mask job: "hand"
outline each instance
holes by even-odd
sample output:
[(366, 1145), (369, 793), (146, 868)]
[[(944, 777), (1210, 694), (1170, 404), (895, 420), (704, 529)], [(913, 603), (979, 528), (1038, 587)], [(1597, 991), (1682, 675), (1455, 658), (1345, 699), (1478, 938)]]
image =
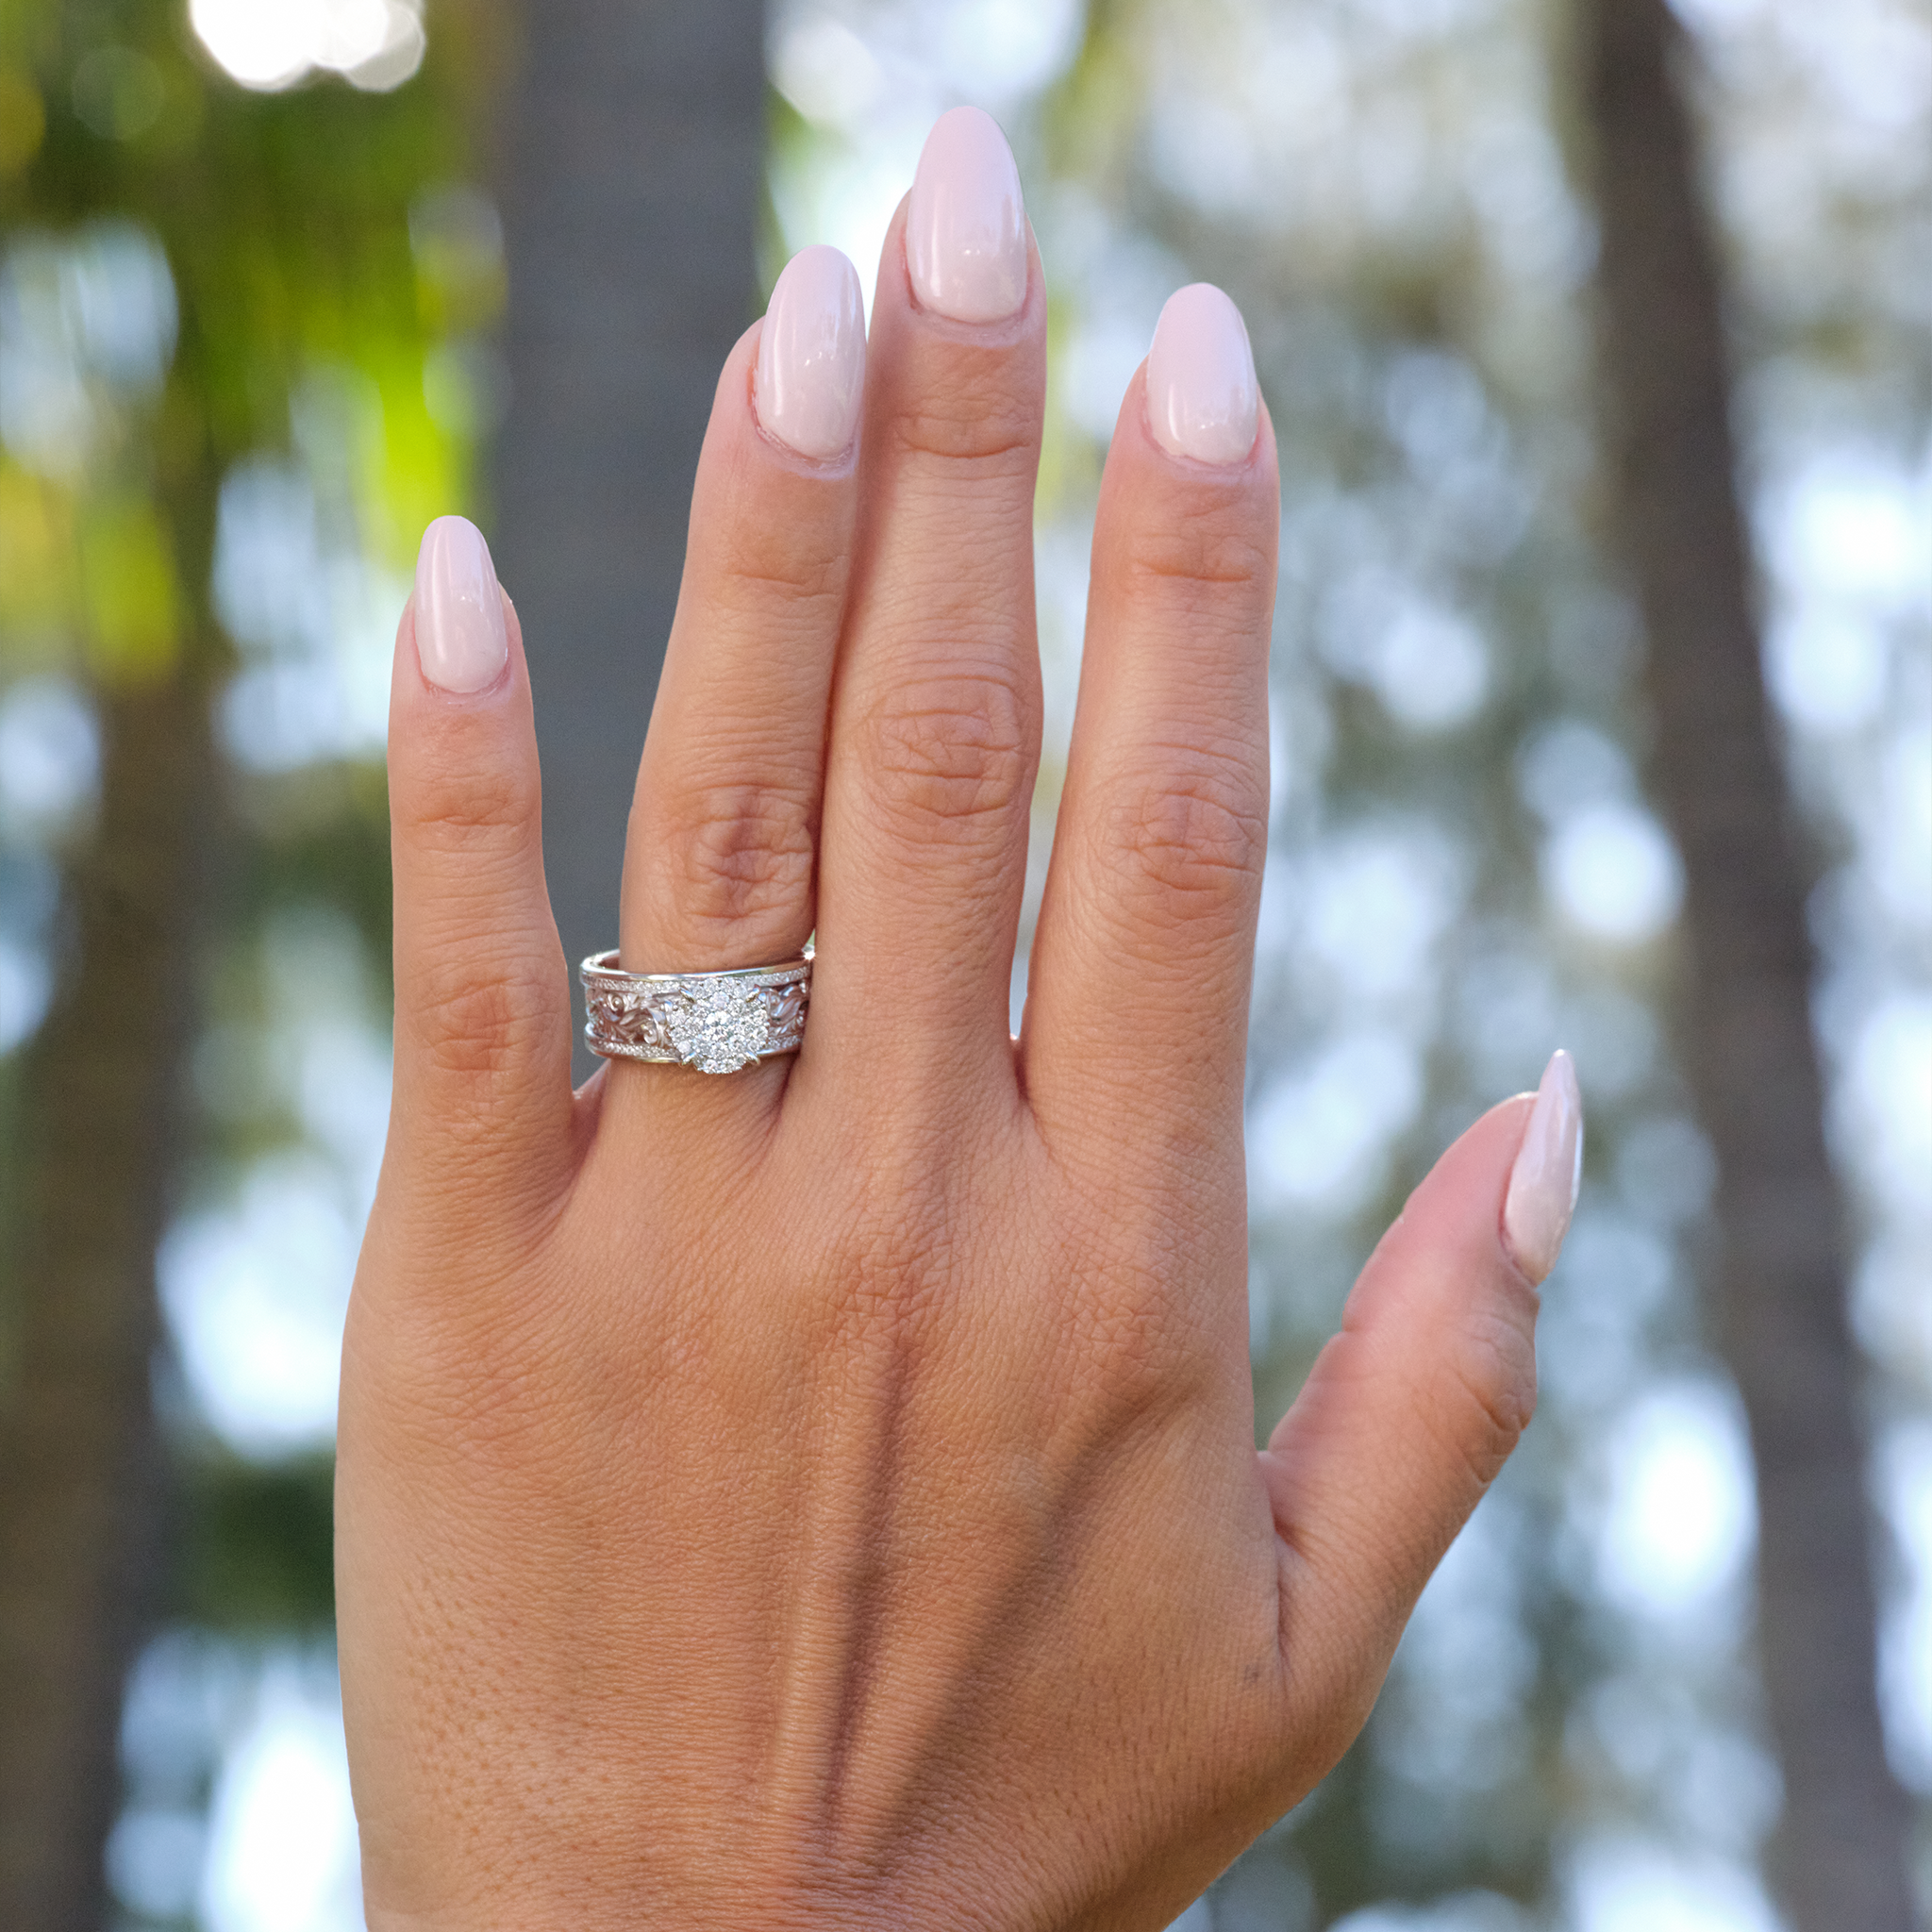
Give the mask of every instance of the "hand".
[(1006, 1022), (1041, 713), (1030, 566), (1047, 306), (1009, 156), (983, 115), (942, 121), (885, 247), (868, 359), (852, 271), (829, 250), (800, 257), (724, 370), (697, 482), (684, 589), (636, 789), (620, 927), (631, 970), (696, 971), (785, 959), (817, 928), (817, 974), (804, 1051), (727, 1075), (620, 1061), (571, 1093), (569, 988), (543, 888), (530, 689), (519, 626), (469, 525), (434, 525), (397, 644), (391, 741), (397, 993), (395, 1116), (345, 1341), (339, 1467), (340, 1649), (371, 1927), (1160, 1927), (1330, 1766), (1364, 1720), (1416, 1594), (1530, 1417), (1536, 1291), (1568, 1218), (1577, 1122), (1568, 1066), (1477, 1123), (1425, 1180), (1380, 1245), (1295, 1407), (1257, 1455), (1248, 1371), (1241, 1108), (1247, 995), (1267, 819), (1265, 676), (1278, 519), (1274, 450), (1234, 308), (1206, 288), (1176, 295), (1125, 399), (1102, 487), (1076, 732), (1018, 1042)]

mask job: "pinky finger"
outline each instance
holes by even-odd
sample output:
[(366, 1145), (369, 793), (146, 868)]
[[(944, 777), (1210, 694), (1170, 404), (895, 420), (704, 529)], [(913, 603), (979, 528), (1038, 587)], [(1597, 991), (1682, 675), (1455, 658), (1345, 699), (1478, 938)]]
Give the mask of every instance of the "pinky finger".
[(461, 518), (441, 517), (425, 531), (413, 596), (400, 625), (392, 677), (389, 759), (394, 905), (395, 1090), (388, 1163), (463, 1204), (511, 1201), (561, 1177), (570, 1142), (570, 991), (543, 876), (540, 782), (529, 684), (516, 615), (499, 588), (482, 534)]

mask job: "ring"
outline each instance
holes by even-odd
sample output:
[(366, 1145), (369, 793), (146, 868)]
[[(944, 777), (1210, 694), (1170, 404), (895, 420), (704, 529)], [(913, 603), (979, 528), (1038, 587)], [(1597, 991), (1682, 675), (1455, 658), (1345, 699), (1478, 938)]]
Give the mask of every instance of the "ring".
[(814, 955), (810, 949), (792, 960), (771, 966), (690, 974), (633, 974), (619, 968), (617, 949), (586, 958), (580, 969), (588, 1013), (584, 1038), (598, 1056), (685, 1064), (706, 1074), (727, 1074), (765, 1058), (796, 1052), (802, 1043)]

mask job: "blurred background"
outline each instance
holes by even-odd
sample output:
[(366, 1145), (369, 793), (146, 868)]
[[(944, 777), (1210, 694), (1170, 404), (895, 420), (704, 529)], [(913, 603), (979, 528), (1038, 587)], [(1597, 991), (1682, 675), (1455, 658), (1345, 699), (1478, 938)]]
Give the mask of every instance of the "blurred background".
[(1568, 1045), (1591, 1111), (1582, 1203), (1544, 1306), (1541, 1408), (1526, 1441), (1426, 1592), (1367, 1733), (1336, 1773), (1186, 1915), (1187, 1932), (1900, 1932), (1932, 1914), (1932, 7), (1912, 0), (4, 0), (0, 23), (0, 1924), (149, 1932), (346, 1932), (361, 1924), (331, 1632), (330, 1465), (340, 1328), (389, 1104), (388, 890), (382, 761), (389, 655), (423, 523), (458, 508), (485, 524), (530, 640), (559, 918), (572, 957), (608, 942), (625, 808), (675, 588), (691, 469), (718, 364), (792, 249), (834, 242), (871, 277), (931, 119), (959, 101), (989, 108), (1014, 142), (1051, 288), (1053, 363), (1036, 538), (1048, 720), (1028, 922), (1043, 869), (1075, 687), (1096, 479), (1122, 391), (1175, 286), (1213, 278), (1243, 305), (1283, 452), (1283, 561), (1273, 673), (1274, 804), (1249, 1079), (1253, 1357), (1263, 1428), (1293, 1392), (1381, 1225), (1456, 1131)]

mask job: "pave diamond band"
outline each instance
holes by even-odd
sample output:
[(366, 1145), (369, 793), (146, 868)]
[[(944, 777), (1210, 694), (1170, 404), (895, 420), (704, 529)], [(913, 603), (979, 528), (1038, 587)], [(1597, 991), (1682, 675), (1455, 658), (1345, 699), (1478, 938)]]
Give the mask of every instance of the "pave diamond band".
[(691, 974), (633, 974), (620, 969), (616, 949), (588, 957), (580, 967), (588, 1011), (585, 1038), (598, 1056), (685, 1064), (710, 1074), (733, 1072), (764, 1058), (796, 1051), (801, 1044), (809, 995), (813, 954), (773, 966)]

